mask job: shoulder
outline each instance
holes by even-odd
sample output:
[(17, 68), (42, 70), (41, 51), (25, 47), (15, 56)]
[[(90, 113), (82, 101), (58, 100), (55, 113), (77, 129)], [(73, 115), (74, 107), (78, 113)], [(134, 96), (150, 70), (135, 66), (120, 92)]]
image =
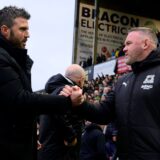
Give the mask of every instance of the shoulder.
[(5, 64), (10, 63), (8, 62), (12, 59), (11, 58), (7, 51), (0, 47), (0, 64), (1, 66)]

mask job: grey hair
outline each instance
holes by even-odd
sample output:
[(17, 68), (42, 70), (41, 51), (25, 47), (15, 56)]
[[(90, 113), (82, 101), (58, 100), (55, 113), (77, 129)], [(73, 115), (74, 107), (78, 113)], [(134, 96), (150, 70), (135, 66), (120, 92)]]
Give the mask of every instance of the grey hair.
[(135, 31), (141, 32), (145, 34), (145, 35), (149, 37), (153, 44), (157, 47), (158, 43), (158, 39), (156, 34), (154, 30), (152, 28), (144, 27), (133, 27), (135, 28), (131, 28), (128, 32), (129, 33)]

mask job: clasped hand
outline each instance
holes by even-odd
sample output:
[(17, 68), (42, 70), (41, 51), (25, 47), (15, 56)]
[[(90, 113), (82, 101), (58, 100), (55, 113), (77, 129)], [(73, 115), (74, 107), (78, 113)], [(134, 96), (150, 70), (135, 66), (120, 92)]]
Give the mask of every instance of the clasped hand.
[(77, 106), (83, 103), (84, 99), (83, 95), (82, 94), (82, 89), (80, 87), (76, 86), (70, 86), (66, 85), (60, 93), (59, 95), (62, 95), (66, 97), (70, 96), (72, 103), (73, 106)]

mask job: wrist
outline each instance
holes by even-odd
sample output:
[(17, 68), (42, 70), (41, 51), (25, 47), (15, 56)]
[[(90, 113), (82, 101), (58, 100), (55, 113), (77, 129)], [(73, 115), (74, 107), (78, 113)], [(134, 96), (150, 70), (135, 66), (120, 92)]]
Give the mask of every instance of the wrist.
[(84, 98), (83, 94), (81, 99), (80, 106), (85, 100), (85, 96)]

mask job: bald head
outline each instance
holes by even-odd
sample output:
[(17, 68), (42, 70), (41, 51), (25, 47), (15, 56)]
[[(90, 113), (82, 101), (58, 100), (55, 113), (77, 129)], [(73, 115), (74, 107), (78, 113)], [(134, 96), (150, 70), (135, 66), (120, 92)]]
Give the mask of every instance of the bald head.
[(73, 81), (79, 86), (82, 88), (84, 84), (85, 76), (85, 71), (80, 65), (76, 64), (74, 64), (70, 65), (66, 70), (65, 73), (65, 77), (66, 77)]

